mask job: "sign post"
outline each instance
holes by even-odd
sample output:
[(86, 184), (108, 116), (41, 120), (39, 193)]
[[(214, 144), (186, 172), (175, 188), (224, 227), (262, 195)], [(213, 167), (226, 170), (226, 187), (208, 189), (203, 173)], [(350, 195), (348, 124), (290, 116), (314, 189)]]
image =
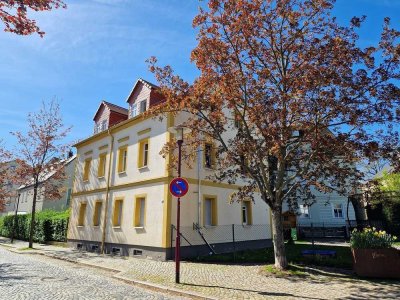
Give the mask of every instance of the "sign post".
[(191, 132), (191, 130), (182, 126), (169, 127), (168, 130), (169, 132), (175, 134), (177, 140), (178, 150), (178, 177), (171, 181), (170, 186), (170, 190), (171, 194), (177, 197), (177, 231), (175, 253), (176, 272), (175, 280), (176, 284), (180, 282), (180, 198), (184, 196), (187, 192), (189, 187), (188, 183), (185, 179), (181, 178), (181, 173), (182, 147), (184, 134), (187, 134)]

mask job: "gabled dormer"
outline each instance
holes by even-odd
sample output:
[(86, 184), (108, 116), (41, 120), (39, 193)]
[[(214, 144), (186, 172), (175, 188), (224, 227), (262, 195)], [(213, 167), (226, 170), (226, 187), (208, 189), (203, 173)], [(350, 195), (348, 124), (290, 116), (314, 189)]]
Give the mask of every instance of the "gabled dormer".
[(132, 118), (146, 111), (150, 107), (158, 104), (163, 102), (163, 98), (159, 92), (159, 87), (143, 79), (139, 78), (136, 82), (132, 90), (127, 99), (129, 106), (129, 118)]
[(107, 129), (112, 126), (128, 119), (128, 110), (124, 108), (114, 104), (104, 101), (102, 101), (97, 110), (95, 115), (93, 119), (95, 123), (94, 126), (94, 134), (96, 134)]

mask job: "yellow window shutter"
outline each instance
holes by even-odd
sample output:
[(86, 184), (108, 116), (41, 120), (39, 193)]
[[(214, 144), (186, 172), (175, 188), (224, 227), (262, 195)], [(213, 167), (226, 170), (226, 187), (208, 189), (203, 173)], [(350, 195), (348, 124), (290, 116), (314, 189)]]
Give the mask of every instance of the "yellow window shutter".
[(91, 158), (87, 158), (86, 160), (85, 158), (84, 169), (83, 180), (86, 181), (90, 180), (89, 179), (90, 169), (91, 162)]
[(136, 196), (135, 200), (134, 215), (134, 227), (144, 227), (145, 219), (145, 212), (146, 200), (146, 196), (144, 195), (138, 195), (140, 196)]
[(140, 168), (144, 167), (148, 165), (149, 157), (149, 139), (147, 138), (140, 141), (139, 140), (138, 159), (138, 168)]
[(126, 146), (119, 148), (118, 157), (118, 173), (120, 173), (126, 171), (127, 159), (127, 146)]
[(84, 222), (85, 218), (86, 210), (87, 203), (81, 203), (80, 206), (79, 211), (78, 222), (78, 226), (84, 226)]
[(102, 154), (100, 154), (99, 158), (98, 173), (98, 177), (104, 177), (105, 175), (106, 158), (106, 154), (104, 153)]
[(93, 221), (93, 225), (95, 226), (99, 226), (100, 224), (100, 218), (101, 214), (102, 202), (100, 201), (96, 201), (94, 210)]
[(123, 199), (116, 199), (115, 201), (113, 215), (113, 226), (121, 226), (122, 212)]

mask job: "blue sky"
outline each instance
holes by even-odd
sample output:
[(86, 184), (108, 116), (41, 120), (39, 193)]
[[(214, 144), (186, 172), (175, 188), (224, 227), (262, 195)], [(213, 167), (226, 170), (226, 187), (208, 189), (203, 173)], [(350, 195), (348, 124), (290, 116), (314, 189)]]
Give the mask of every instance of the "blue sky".
[[(54, 98), (59, 99), (65, 124), (73, 126), (68, 141), (75, 141), (91, 135), (93, 124), (92, 119), (100, 101), (104, 99), (119, 105), (125, 106), (125, 101), (135, 81), (140, 77), (154, 82), (153, 76), (148, 72), (145, 60), (151, 56), (157, 56), (161, 64), (170, 64), (184, 79), (191, 80), (198, 74), (195, 68), (189, 61), (190, 52), (196, 44), (195, 30), (190, 26), (200, 4), (195, 0), (65, 0), (69, 8), (48, 12), (31, 14), (46, 33), (44, 39), (37, 36), (18, 36), (0, 31), (0, 139), (4, 140), (7, 147), (11, 148), (16, 141), (8, 132), (17, 130), (26, 131), (25, 120), (28, 112), (38, 110), (42, 101)], [(337, 0), (334, 12), (340, 22), (346, 22), (354, 15), (367, 15), (367, 20), (360, 32), (360, 43), (364, 45), (376, 42), (385, 16), (391, 17), (394, 25), (399, 26), (400, 0)]]

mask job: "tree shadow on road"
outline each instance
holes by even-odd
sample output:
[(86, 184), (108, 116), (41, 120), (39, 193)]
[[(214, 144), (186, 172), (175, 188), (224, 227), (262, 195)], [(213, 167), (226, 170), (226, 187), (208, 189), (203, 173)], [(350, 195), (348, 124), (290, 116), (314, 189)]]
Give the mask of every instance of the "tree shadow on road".
[[(287, 293), (273, 292), (261, 291), (245, 289), (235, 288), (223, 286), (215, 285), (206, 285), (187, 283), (181, 283), (181, 285), (197, 287), (212, 288), (218, 288), (230, 290), (234, 291), (247, 292), (256, 293), (260, 295), (266, 296), (281, 297), (298, 297), (298, 294), (297, 296), (293, 294)], [(323, 300), (323, 298), (307, 297), (303, 296), (300, 298), (306, 299)]]
[(15, 274), (21, 273), (23, 272), (23, 268), (17, 268), (15, 264), (3, 263), (1, 264), (0, 265), (0, 284), (5, 282), (8, 281), (12, 281), (23, 280), (29, 277), (31, 276), (19, 276)]

